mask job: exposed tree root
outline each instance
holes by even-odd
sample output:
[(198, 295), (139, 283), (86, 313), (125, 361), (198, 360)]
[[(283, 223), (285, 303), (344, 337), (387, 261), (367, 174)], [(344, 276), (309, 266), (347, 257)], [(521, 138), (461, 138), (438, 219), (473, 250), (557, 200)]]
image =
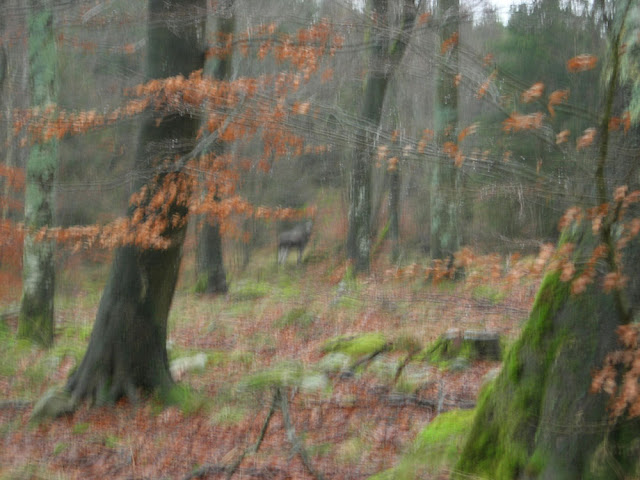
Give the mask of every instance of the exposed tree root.
[(306, 470), (317, 480), (325, 480), (324, 476), (313, 468), (308, 454), (302, 442), (297, 436), (291, 418), (287, 397), (287, 392), (279, 387), (275, 389), (270, 409), (255, 443), (246, 449), (229, 465), (212, 464), (204, 466), (196, 470), (185, 476), (183, 480), (188, 480), (201, 477), (205, 475), (219, 473), (226, 473), (226, 479), (229, 480), (238, 471), (240, 466), (246, 455), (257, 453), (264, 439), (269, 424), (277, 408), (279, 408), (283, 416), (283, 421), (287, 438), (292, 447), (293, 453), (299, 456)]
[(12, 399), (4, 400), (0, 401), (0, 409), (24, 409), (28, 408), (33, 405), (33, 402), (28, 400)]

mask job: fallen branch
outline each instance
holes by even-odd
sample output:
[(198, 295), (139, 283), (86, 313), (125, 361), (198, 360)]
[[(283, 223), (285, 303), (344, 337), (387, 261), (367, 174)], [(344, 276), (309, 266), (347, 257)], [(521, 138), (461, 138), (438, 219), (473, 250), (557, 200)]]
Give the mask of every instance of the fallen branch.
[(189, 480), (211, 474), (218, 474), (226, 472), (226, 478), (229, 480), (236, 472), (246, 455), (250, 453), (257, 453), (265, 436), (268, 426), (272, 417), (275, 412), (279, 397), (278, 390), (274, 395), (270, 409), (264, 422), (258, 437), (255, 443), (244, 450), (231, 465), (210, 464), (199, 468), (184, 477), (184, 480)]
[(7, 400), (0, 400), (0, 409), (24, 409), (28, 408), (33, 405), (33, 402), (29, 400), (11, 399)]
[(294, 427), (291, 418), (287, 399), (286, 392), (282, 392), (278, 387), (277, 394), (280, 398), (280, 404), (285, 428), (288, 441), (292, 445), (294, 453), (297, 453), (300, 457), (304, 466), (311, 475), (317, 480), (324, 480), (324, 476), (313, 468), (307, 452), (301, 440), (296, 436)]
[(257, 453), (260, 447), (266, 433), (269, 424), (272, 417), (275, 412), (276, 407), (278, 398), (278, 390), (274, 395), (270, 409), (268, 414), (264, 422), (257, 440), (254, 445), (244, 450), (235, 462), (230, 466), (226, 476), (227, 480), (229, 480), (238, 468), (245, 456), (249, 453)]

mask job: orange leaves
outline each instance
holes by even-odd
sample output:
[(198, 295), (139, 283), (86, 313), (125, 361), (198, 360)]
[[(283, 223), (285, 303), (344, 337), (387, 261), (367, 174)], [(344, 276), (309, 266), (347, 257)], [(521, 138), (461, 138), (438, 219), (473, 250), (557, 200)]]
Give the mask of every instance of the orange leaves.
[(25, 182), (25, 174), (23, 169), (15, 167), (10, 167), (0, 163), (0, 177), (4, 177), (5, 180), (14, 191), (21, 190), (24, 188)]
[(548, 105), (547, 106), (548, 110), (552, 117), (555, 117), (555, 111), (553, 107), (562, 103), (568, 101), (570, 92), (567, 88), (567, 90), (557, 90), (553, 92), (549, 95)]
[(625, 135), (631, 127), (631, 119), (629, 111), (625, 111), (621, 117), (612, 117), (609, 121), (608, 129), (611, 131), (617, 131), (622, 125)]
[(483, 98), (488, 90), (491, 84), (497, 76), (497, 71), (494, 70), (481, 85), (476, 93), (476, 98), (479, 99)]
[(567, 142), (570, 134), (570, 130), (565, 129), (557, 134), (556, 137), (556, 144), (558, 145)]
[(432, 141), (434, 137), (434, 131), (430, 129), (425, 129), (418, 143), (417, 148), (418, 153), (422, 154), (424, 151), (428, 143)]
[(567, 68), (569, 72), (574, 73), (586, 71), (594, 69), (597, 63), (597, 57), (589, 54), (584, 54), (571, 58), (567, 63)]
[(542, 123), (545, 115), (539, 112), (525, 115), (518, 114), (514, 112), (510, 117), (503, 121), (503, 130), (508, 133), (513, 131), (514, 132), (525, 130), (538, 129), (542, 127)]
[(589, 128), (584, 131), (582, 136), (577, 140), (576, 149), (578, 151), (588, 147), (593, 143), (595, 136), (597, 132), (595, 128)]
[(310, 106), (310, 102), (295, 102), (292, 107), (292, 113), (296, 114), (297, 115), (304, 115), (308, 114)]
[(334, 75), (334, 70), (331, 68), (327, 68), (322, 72), (321, 79), (322, 83), (324, 83), (328, 82), (332, 80)]
[(603, 289), (605, 293), (609, 293), (613, 290), (622, 290), (629, 280), (627, 276), (619, 272), (611, 272), (606, 274), (603, 280)]
[(418, 17), (418, 25), (422, 25), (426, 24), (429, 20), (431, 16), (431, 14), (427, 12), (423, 13)]
[(601, 273), (603, 292), (608, 293), (623, 289), (628, 281), (628, 277), (622, 272), (622, 262), (623, 250), (630, 241), (640, 233), (640, 218), (633, 218), (627, 222), (623, 221), (629, 205), (640, 201), (640, 191), (628, 192), (627, 186), (617, 187), (613, 196), (613, 203), (607, 203), (591, 208), (586, 211), (577, 207), (569, 208), (563, 216), (558, 226), (562, 230), (574, 223), (579, 223), (586, 219), (591, 221), (591, 229), (594, 236), (599, 236), (605, 227), (608, 233), (615, 228), (618, 232), (619, 237), (614, 247), (610, 247), (606, 239), (592, 250), (589, 260), (585, 262), (580, 273), (576, 275), (576, 268), (569, 259), (570, 255), (566, 252), (556, 256), (554, 269), (562, 272), (561, 280), (571, 282), (571, 292), (575, 295), (585, 292), (588, 286), (593, 283), (598, 273), (597, 264), (603, 260), (609, 271)]
[(450, 141), (444, 143), (442, 148), (444, 153), (449, 156), (449, 157), (454, 158), (458, 151), (458, 146), (454, 143)]
[(462, 142), (467, 136), (473, 134), (477, 131), (478, 126), (477, 122), (472, 124), (466, 127), (459, 133), (458, 138), (458, 143)]
[(234, 36), (230, 33), (218, 32), (216, 33), (217, 39), (216, 44), (208, 49), (205, 55), (207, 59), (213, 58), (217, 58), (222, 59), (227, 58), (232, 53)]
[(591, 394), (603, 391), (610, 395), (611, 399), (609, 407), (611, 417), (615, 419), (626, 413), (631, 418), (640, 416), (640, 390), (639, 386), (640, 374), (640, 349), (638, 344), (639, 328), (637, 324), (619, 325), (616, 332), (623, 349), (609, 353), (606, 357), (603, 368), (592, 375)]
[(446, 54), (456, 46), (457, 46), (459, 39), (459, 34), (458, 32), (454, 32), (449, 38), (442, 42), (441, 47), (441, 54)]
[(545, 86), (543, 82), (538, 82), (533, 84), (529, 89), (522, 93), (521, 100), (525, 103), (530, 103), (540, 98), (544, 91)]

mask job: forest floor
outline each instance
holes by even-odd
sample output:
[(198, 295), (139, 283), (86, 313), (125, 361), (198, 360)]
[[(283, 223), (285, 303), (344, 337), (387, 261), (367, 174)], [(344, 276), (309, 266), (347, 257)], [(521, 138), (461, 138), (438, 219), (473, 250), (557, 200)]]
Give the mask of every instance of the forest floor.
[[(278, 270), (272, 257), (242, 273), (232, 273), (229, 293), (223, 296), (196, 296), (189, 284), (186, 266), (169, 318), (169, 356), (174, 359), (206, 354), (206, 367), (175, 372), (185, 396), (174, 406), (163, 408), (156, 398), (133, 405), (125, 402), (97, 408), (83, 406), (72, 415), (32, 427), (27, 423), (34, 401), (51, 387), (62, 385), (86, 348), (108, 264), (77, 263), (68, 267), (59, 283), (56, 311), (56, 344), (46, 352), (15, 339), (17, 317), (6, 314), (0, 324), (0, 478), (86, 479), (91, 478), (138, 479), (225, 478), (225, 469), (247, 452), (232, 479), (302, 479), (307, 478), (362, 479), (392, 466), (409, 449), (418, 432), (443, 411), (473, 406), (484, 377), (500, 362), (476, 361), (431, 365), (417, 355), (397, 374), (407, 355), (401, 348), (387, 348), (372, 356), (367, 344), (401, 345), (401, 338), (423, 349), (450, 328), (496, 330), (509, 342), (517, 335), (531, 305), (540, 277), (522, 277), (516, 282), (504, 282), (497, 277), (492, 282), (444, 281), (436, 285), (425, 281), (414, 265), (402, 271), (376, 265), (371, 276), (349, 283), (341, 281), (346, 268), (316, 245), (316, 253), (309, 253), (300, 267), (293, 260)], [(275, 410), (257, 453), (245, 450), (258, 440), (277, 390), (286, 395), (293, 428), (288, 428), (282, 410)], [(363, 341), (342, 353), (328, 353), (327, 342), (339, 336)], [(315, 474), (310, 473), (299, 453), (302, 447)]]

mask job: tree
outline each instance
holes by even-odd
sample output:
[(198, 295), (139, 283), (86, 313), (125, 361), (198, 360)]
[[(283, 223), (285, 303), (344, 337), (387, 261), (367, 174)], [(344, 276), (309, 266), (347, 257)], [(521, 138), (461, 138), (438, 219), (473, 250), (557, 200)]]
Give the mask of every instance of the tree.
[[(555, 479), (636, 477), (640, 471), (637, 437), (640, 427), (638, 420), (608, 415), (606, 394), (590, 394), (592, 371), (602, 366), (607, 354), (616, 349), (618, 328), (631, 322), (640, 300), (639, 242), (629, 220), (638, 216), (637, 194), (629, 194), (626, 186), (612, 190), (612, 185), (624, 179), (632, 181), (630, 187), (637, 188), (637, 162), (623, 163), (625, 173), (618, 177), (622, 168), (607, 165), (614, 157), (621, 164), (620, 154), (625, 150), (613, 144), (613, 108), (618, 89), (621, 55), (625, 55), (621, 40), (632, 1), (616, 5), (617, 27), (611, 34), (610, 65), (602, 116), (597, 130), (600, 140), (597, 146), (591, 188), (598, 203), (583, 216), (580, 209), (571, 210), (563, 222), (564, 230), (559, 245), (556, 268), (546, 275), (538, 292), (532, 311), (520, 337), (506, 356), (503, 369), (497, 379), (481, 393), (473, 426), (457, 466), (455, 477), (465, 478), (469, 473), (488, 478), (551, 478)], [(588, 69), (592, 58), (583, 55), (568, 62), (569, 70)], [(637, 375), (629, 385), (637, 389)]]
[(414, 0), (404, 0), (403, 5), (402, 25), (398, 38), (392, 38), (389, 22), (388, 0), (372, 0), (370, 7), (371, 20), (369, 69), (367, 75), (355, 140), (349, 189), (349, 225), (347, 237), (347, 257), (353, 261), (355, 273), (369, 271), (371, 240), (371, 171), (375, 149), (377, 132), (382, 114), (387, 86), (404, 54), (416, 16), (417, 8)]
[[(53, 189), (58, 155), (56, 138), (33, 138), (26, 169), (25, 224), (26, 230), (24, 239), (23, 262), (23, 294), (20, 307), (18, 336), (28, 338), (44, 346), (49, 346), (53, 343), (54, 323), (54, 296), (55, 280), (54, 257), (54, 242), (46, 240), (42, 241), (34, 241), (37, 230), (53, 225), (54, 193)], [(31, 89), (31, 102), (33, 107), (52, 112), (56, 97), (56, 48), (53, 27), (53, 1), (33, 0), (30, 4), (28, 24), (29, 30), (29, 77)]]
[[(159, 238), (164, 241), (162, 245), (131, 244), (116, 248), (109, 278), (102, 296), (88, 348), (78, 369), (70, 376), (66, 388), (74, 403), (86, 398), (99, 402), (114, 401), (123, 395), (136, 400), (139, 389), (167, 391), (172, 385), (166, 349), (167, 319), (177, 279), (187, 224), (188, 190), (185, 174), (178, 166), (173, 167), (174, 158), (181, 158), (193, 149), (200, 124), (198, 118), (186, 111), (165, 113), (161, 112), (145, 118), (139, 136), (135, 167), (139, 178), (152, 178), (141, 190), (137, 201), (130, 207), (129, 216), (133, 218), (158, 215)], [(186, 76), (203, 67), (204, 13), (207, 5), (204, 0), (149, 0), (147, 75), (149, 79), (164, 79), (181, 75)], [(156, 194), (169, 185), (173, 185), (172, 193), (159, 198)]]
[(458, 94), (456, 80), (458, 73), (459, 11), (459, 0), (438, 0), (437, 5), (439, 28), (439, 39), (441, 47), (441, 57), (436, 78), (436, 96), (434, 108), (434, 128), (436, 141), (443, 153), (433, 164), (430, 205), (431, 218), (430, 227), (430, 252), (433, 259), (450, 259), (454, 252), (458, 251), (461, 245), (459, 222), (461, 213), (462, 189), (460, 184), (462, 180), (460, 170), (454, 163), (456, 155), (455, 147), (458, 122)]
[[(197, 258), (196, 262), (198, 283), (197, 287), (200, 292), (207, 293), (225, 293), (228, 289), (222, 253), (222, 242), (219, 222), (204, 215), (198, 234)], [(213, 70), (213, 78), (222, 81), (227, 81), (231, 78), (232, 70), (232, 52), (231, 41), (235, 25), (234, 0), (228, 0), (217, 6), (219, 10), (217, 33), (219, 54), (213, 57), (205, 66), (208, 70)], [(218, 140), (213, 147), (215, 154), (219, 156), (224, 153), (224, 144)]]

